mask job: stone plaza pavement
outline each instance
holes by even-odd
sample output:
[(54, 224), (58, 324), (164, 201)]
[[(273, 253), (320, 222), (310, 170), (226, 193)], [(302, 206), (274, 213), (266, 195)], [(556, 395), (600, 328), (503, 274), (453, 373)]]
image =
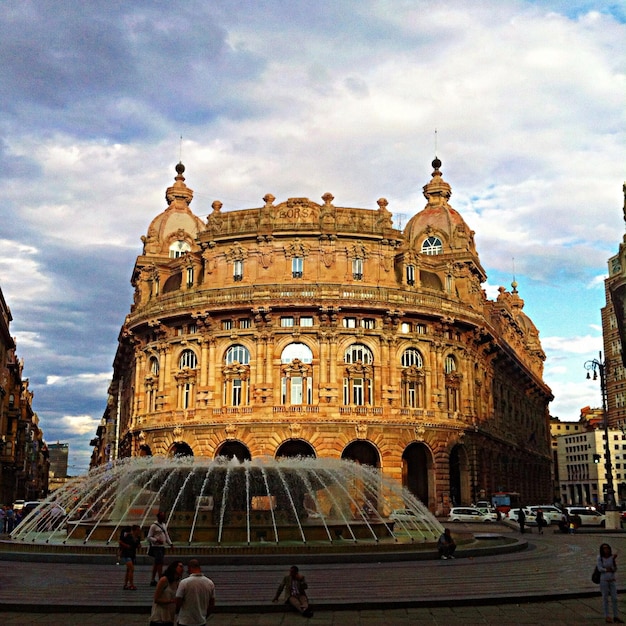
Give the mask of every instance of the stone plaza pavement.
[[(270, 602), (287, 567), (279, 565), (233, 566), (204, 564), (202, 569), (216, 584), (217, 610), (208, 625), (223, 626), (289, 625), (305, 621), (318, 624), (359, 626), (425, 624), (583, 624), (604, 623), (598, 587), (590, 579), (599, 544), (606, 541), (620, 554), (626, 547), (626, 534), (606, 531), (565, 535), (549, 531), (541, 536), (536, 533), (527, 535), (528, 549), (521, 552), (444, 560), (300, 565), (309, 585), (309, 596), (316, 615), (309, 621)], [(148, 585), (150, 570), (148, 565), (138, 565), (135, 578), (138, 591), (122, 591), (123, 567), (114, 564), (52, 563), (1, 560), (0, 565), (0, 619), (5, 625), (25, 624), (52, 625), (147, 624), (153, 589)], [(626, 590), (626, 569), (618, 585), (620, 592)], [(620, 594), (620, 609), (626, 615), (626, 597)], [(515, 532), (498, 524), (497, 531), (505, 534)], [(469, 525), (459, 525), (459, 529), (476, 530)]]

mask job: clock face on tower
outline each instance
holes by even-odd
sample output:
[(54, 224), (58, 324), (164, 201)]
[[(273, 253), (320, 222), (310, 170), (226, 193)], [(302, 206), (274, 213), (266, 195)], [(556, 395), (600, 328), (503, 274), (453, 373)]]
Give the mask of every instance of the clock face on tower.
[(616, 257), (611, 260), (611, 275), (613, 275), (621, 272), (622, 268), (621, 266), (620, 259)]

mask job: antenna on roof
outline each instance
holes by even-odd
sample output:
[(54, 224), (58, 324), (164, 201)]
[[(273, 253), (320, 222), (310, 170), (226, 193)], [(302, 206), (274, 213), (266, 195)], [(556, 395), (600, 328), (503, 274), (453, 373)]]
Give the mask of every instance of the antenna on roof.
[(513, 279), (511, 285), (513, 289), (513, 293), (517, 293), (517, 288), (518, 284), (515, 277), (515, 259), (516, 258), (512, 257), (512, 261)]
[(181, 133), (180, 137), (179, 152), (179, 162), (182, 162), (182, 145), (183, 137)]
[(438, 146), (438, 133), (437, 128), (435, 128), (434, 133), (434, 152), (435, 156), (437, 156)]

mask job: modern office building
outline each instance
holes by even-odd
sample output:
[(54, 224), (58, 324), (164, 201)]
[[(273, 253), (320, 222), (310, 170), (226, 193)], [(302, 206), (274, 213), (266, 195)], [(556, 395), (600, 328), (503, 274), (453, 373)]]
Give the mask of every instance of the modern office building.
[(326, 192), (318, 203), (302, 196), (280, 201), (268, 193), (257, 208), (229, 210), (216, 200), (206, 222), (190, 211), (194, 192), (185, 184), (183, 164), (177, 164), (174, 184), (166, 190), (167, 208), (151, 221), (132, 274), (134, 301), (121, 329), (107, 405), (93, 442), (92, 466), (132, 455), (223, 455), (243, 460), (259, 456), (308, 456), (345, 458), (380, 468), (412, 490), (432, 511), (445, 512), (452, 503), (468, 503), (497, 491), (518, 491), (528, 503), (551, 500), (549, 403), (553, 395), (542, 379), (544, 356), (537, 329), (525, 313), (515, 281), (510, 292), (502, 286), (495, 301), (488, 298), (482, 286), (487, 277), (479, 259), (473, 232), (449, 202), (452, 188), (442, 177), (440, 160), (434, 159), (432, 178), (423, 188), (426, 203), (401, 230), (394, 227), (387, 200), (380, 197), (375, 208), (342, 207)]

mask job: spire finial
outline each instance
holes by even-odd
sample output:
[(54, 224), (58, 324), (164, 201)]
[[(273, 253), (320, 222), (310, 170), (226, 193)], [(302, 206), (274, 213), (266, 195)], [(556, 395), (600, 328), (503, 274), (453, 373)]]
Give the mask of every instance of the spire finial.
[(515, 259), (516, 258), (512, 257), (512, 261), (513, 279), (511, 284), (513, 291), (513, 293), (517, 293), (517, 288), (518, 284), (516, 280), (515, 273)]

